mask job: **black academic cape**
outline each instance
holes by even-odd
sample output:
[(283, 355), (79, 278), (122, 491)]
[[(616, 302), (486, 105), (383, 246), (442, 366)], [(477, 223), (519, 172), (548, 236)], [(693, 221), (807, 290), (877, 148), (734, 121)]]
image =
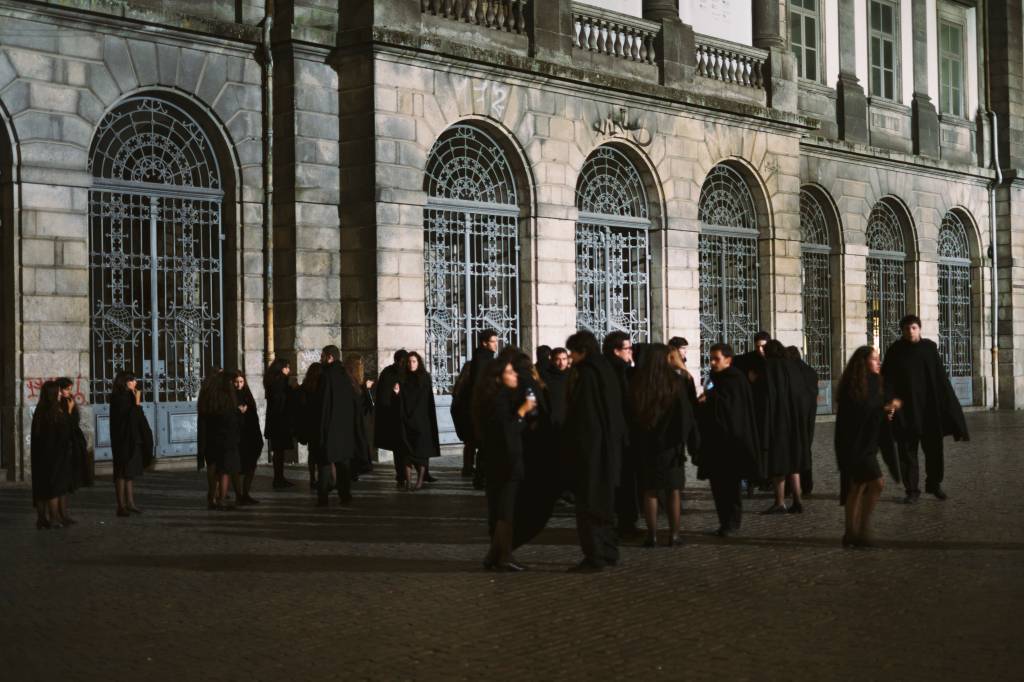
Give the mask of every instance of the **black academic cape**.
[(76, 404), (69, 415), (69, 421), (71, 429), (71, 440), (72, 444), (71, 457), (71, 490), (73, 491), (85, 484), (88, 474), (86, 470), (88, 466), (88, 446), (86, 438), (81, 426), (81, 414)]
[(262, 453), (264, 445), (264, 440), (261, 433), (259, 415), (255, 400), (247, 385), (238, 394), (238, 405), (246, 405), (246, 412), (241, 415), (241, 429), (239, 449), (241, 471), (245, 473), (254, 471)]
[(290, 384), (287, 376), (280, 376), (268, 386), (266, 397), (267, 405), (264, 434), (269, 442), (271, 450), (275, 451), (288, 450), (294, 448), (294, 410), (295, 390)]
[(884, 406), (892, 397), (891, 390), (881, 390), (879, 386), (880, 380), (877, 376), (868, 376), (867, 396), (862, 398), (840, 393), (837, 397), (837, 412), (834, 436), (834, 446), (841, 477), (840, 503), (844, 502), (848, 475), (871, 470), (877, 466), (876, 454), (882, 451), (883, 459), (895, 482), (900, 482), (900, 469), (891, 424), (885, 413)]
[(400, 423), (400, 452), (407, 463), (422, 466), (427, 465), (429, 459), (440, 455), (439, 435), (435, 402), (430, 375), (423, 371), (418, 376), (409, 374), (400, 382), (400, 393), (398, 397), (398, 407)]
[(225, 412), (207, 414), (206, 429), (206, 446), (209, 458), (215, 463), (217, 474), (236, 474), (241, 472), (241, 453), (240, 446), (242, 435), (243, 416), (236, 407)]
[(769, 389), (767, 379), (767, 358), (755, 349), (734, 358), (731, 367), (739, 371), (747, 378), (750, 385), (754, 407), (754, 417), (758, 432), (758, 436), (763, 447), (766, 440), (766, 430), (768, 425), (769, 399), (768, 393)]
[(550, 420), (555, 430), (560, 429), (565, 420), (566, 412), (566, 396), (567, 386), (570, 370), (561, 371), (551, 368), (543, 377), (547, 387), (547, 395), (550, 408)]
[(799, 473), (807, 468), (811, 446), (808, 441), (809, 429), (807, 423), (807, 401), (803, 375), (796, 360), (785, 358), (767, 358), (764, 364), (764, 385), (767, 391), (765, 406), (765, 421), (762, 436), (763, 455), (760, 476), (765, 479)]
[(399, 422), (397, 408), (397, 399), (393, 393), (394, 386), (399, 383), (400, 373), (398, 365), (392, 364), (382, 370), (374, 387), (375, 394), (374, 443), (375, 447), (386, 450), (395, 451), (398, 445)]
[(688, 445), (692, 454), (699, 449), (699, 436), (692, 405), (686, 389), (687, 382), (692, 388), (692, 381), (676, 374), (678, 385), (677, 393), (669, 407), (660, 414), (652, 426), (640, 423), (639, 415), (631, 413), (629, 421), (631, 450), (634, 456), (641, 486), (645, 490), (665, 490), (679, 487), (683, 481), (683, 467), (686, 460), (685, 453)]
[(519, 418), (516, 411), (520, 403), (516, 403), (517, 393), (508, 388), (501, 388), (495, 398), (489, 412), (482, 424), (481, 451), (485, 453), (484, 463), (488, 483), (495, 485), (524, 480), (524, 462), (523, 433), (525, 422)]
[(324, 365), (319, 382), (319, 397), (321, 404), (321, 418), (319, 433), (323, 459), (322, 463), (340, 463), (349, 462), (355, 455), (363, 429), (363, 416), (360, 409), (358, 397), (347, 372), (339, 361)]
[(573, 366), (568, 383), (566, 419), (562, 431), (562, 450), (574, 490), (577, 510), (595, 516), (610, 520), (614, 514), (615, 489), (619, 485), (623, 452), (628, 436), (621, 401), (620, 385), (614, 372), (605, 357), (587, 357)]
[(552, 515), (556, 503), (564, 489), (560, 466), (556, 432), (551, 422), (551, 407), (548, 394), (530, 374), (519, 374), (519, 386), (515, 392), (510, 394), (510, 406), (513, 412), (525, 401), (528, 392), (532, 391), (537, 401), (537, 408), (527, 415), (523, 421), (521, 437), (523, 445), (523, 475), (517, 494), (513, 543), (518, 546), (531, 540), (545, 528)]
[(882, 373), (887, 387), (903, 404), (897, 413), (895, 424), (897, 439), (908, 440), (934, 434), (943, 436), (952, 435), (956, 441), (970, 440), (962, 408), (951, 385), (935, 343), (929, 339), (922, 339), (916, 344), (901, 338), (894, 342), (886, 352), (882, 368)]
[(474, 438), (474, 427), (472, 413), (473, 397), (476, 392), (476, 388), (488, 363), (495, 359), (495, 354), (485, 347), (477, 347), (474, 351), (472, 359), (463, 366), (455, 383), (450, 411), (457, 435), (464, 442), (472, 442)]
[(65, 495), (72, 491), (72, 466), (71, 459), (73, 451), (71, 417), (62, 411), (57, 413), (55, 422), (45, 422), (35, 414), (31, 426), (30, 457), (32, 477), (32, 492), (33, 502), (45, 501)]
[(358, 474), (372, 470), (372, 455), (371, 451), (372, 445), (370, 436), (373, 432), (373, 427), (368, 425), (373, 423), (375, 407), (371, 391), (364, 386), (357, 392), (357, 403), (356, 408), (360, 417), (357, 421), (356, 448), (353, 464), (353, 473)]
[(109, 401), (109, 425), (114, 477), (130, 480), (143, 474), (146, 443), (146, 433), (149, 429), (142, 407), (136, 404), (135, 395), (128, 390), (112, 392)]
[(295, 434), (299, 442), (307, 446), (309, 462), (320, 465), (329, 463), (325, 460), (322, 445), (321, 425), (323, 418), (323, 402), (319, 383), (315, 390), (311, 390), (307, 387), (300, 387), (295, 394), (295, 401), (297, 408), (297, 416), (295, 424)]
[(731, 367), (710, 375), (705, 401), (701, 404), (698, 414), (701, 438), (700, 453), (697, 459), (699, 478), (704, 479), (719, 476), (750, 478), (758, 471), (761, 448), (755, 417), (754, 401), (750, 384), (743, 372)]
[(803, 407), (802, 413), (807, 433), (807, 451), (804, 456), (809, 466), (811, 461), (811, 450), (813, 446), (813, 442), (818, 408), (819, 378), (816, 370), (803, 360), (794, 360), (798, 367), (802, 381), (802, 388), (801, 395)]

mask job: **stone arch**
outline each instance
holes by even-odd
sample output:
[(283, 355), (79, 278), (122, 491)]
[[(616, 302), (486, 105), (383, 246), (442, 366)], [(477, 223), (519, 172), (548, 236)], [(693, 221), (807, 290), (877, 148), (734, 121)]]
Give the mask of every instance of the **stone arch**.
[(916, 260), (919, 249), (911, 214), (904, 202), (893, 196), (887, 195), (878, 200), (871, 209), (865, 228), (865, 241), (868, 251), (866, 275), (867, 279), (867, 342), (883, 351), (900, 336), (899, 321), (903, 315), (918, 308)]

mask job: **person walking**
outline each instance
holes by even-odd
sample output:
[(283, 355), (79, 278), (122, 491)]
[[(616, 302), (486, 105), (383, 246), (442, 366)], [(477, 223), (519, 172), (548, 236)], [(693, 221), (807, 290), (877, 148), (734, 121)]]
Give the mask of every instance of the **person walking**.
[[(397, 398), (400, 426), (399, 450), (406, 473), (405, 484), (407, 491), (422, 489), (430, 458), (440, 457), (439, 433), (437, 425), (436, 408), (431, 378), (419, 353), (411, 352), (407, 357), (405, 370), (399, 384), (394, 387), (393, 394)], [(412, 484), (412, 476), (414, 469), (416, 473), (416, 483)]]
[[(290, 383), (291, 366), (288, 360), (278, 357), (269, 366), (264, 377), (264, 387), (267, 404), (264, 433), (268, 443), (273, 465), (273, 489), (282, 490), (293, 486), (295, 484), (285, 478), (284, 469), (286, 452), (295, 448), (294, 425), (294, 406), (295, 392)], [(315, 464), (309, 463), (310, 488), (314, 489), (316, 485)]]
[(656, 343), (649, 346), (643, 360), (635, 372), (631, 383), (629, 400), (630, 452), (635, 459), (635, 467), (643, 497), (643, 508), (647, 531), (644, 547), (653, 548), (657, 543), (657, 517), (660, 495), (665, 501), (665, 509), (669, 524), (668, 546), (681, 544), (680, 535), (681, 489), (684, 481), (685, 451), (688, 444), (694, 452), (699, 445), (692, 407), (687, 391), (687, 380), (675, 371), (672, 358), (678, 356), (678, 352), (668, 346)]
[(719, 521), (718, 537), (726, 537), (740, 529), (742, 520), (741, 480), (751, 477), (757, 471), (761, 449), (755, 417), (755, 408), (749, 380), (742, 372), (732, 367), (733, 351), (729, 344), (717, 343), (710, 348), (710, 374), (699, 402), (700, 409), (698, 415), (701, 437), (701, 444), (698, 462), (698, 478), (709, 480)]
[(887, 348), (881, 370), (887, 386), (902, 405), (895, 427), (905, 494), (904, 503), (916, 503), (921, 495), (918, 448), (924, 449), (926, 474), (925, 491), (940, 500), (948, 499), (943, 487), (944, 469), (943, 437), (951, 434), (956, 441), (968, 441), (969, 435), (962, 409), (949, 380), (936, 344), (932, 340), (922, 337), (920, 319), (912, 314), (904, 317), (900, 323), (902, 336)]
[(321, 454), (319, 475), (318, 506), (323, 507), (328, 505), (329, 493), (332, 487), (336, 488), (341, 506), (351, 505), (352, 462), (357, 451), (365, 446), (359, 444), (363, 414), (358, 408), (359, 396), (349, 374), (342, 363), (339, 347), (329, 344), (321, 351), (322, 372), (319, 383), (319, 396), (321, 404), (321, 418), (319, 432)]
[(806, 449), (801, 458), (805, 468), (800, 471), (800, 485), (803, 498), (809, 497), (813, 492), (813, 445), (818, 406), (819, 382), (817, 371), (803, 360), (800, 350), (795, 346), (788, 346), (786, 350), (786, 357), (797, 366), (801, 381), (800, 399), (802, 407), (801, 420), (806, 430)]
[(32, 498), (37, 514), (36, 529), (63, 528), (66, 524), (61, 514), (60, 501), (72, 488), (72, 466), (73, 440), (71, 416), (61, 402), (59, 384), (51, 379), (43, 383), (31, 423), (30, 457), (32, 476)]
[(141, 510), (136, 506), (134, 496), (134, 481), (143, 475), (145, 450), (151, 443), (145, 443), (145, 435), (149, 430), (141, 405), (141, 392), (134, 374), (123, 369), (115, 375), (112, 392), (109, 399), (110, 436), (118, 517), (128, 517), (131, 513), (142, 514)]
[(228, 503), (229, 488), (233, 478), (238, 475), (241, 469), (241, 454), (242, 422), (244, 415), (241, 409), (232, 372), (220, 372), (210, 388), (206, 429), (206, 449), (216, 468), (217, 486), (213, 507), (218, 510), (228, 510), (234, 507)]
[(398, 349), (393, 355), (393, 363), (382, 370), (375, 385), (374, 396), (375, 411), (374, 422), (374, 444), (376, 448), (391, 451), (396, 484), (400, 488), (405, 488), (405, 470), (398, 455), (398, 435), (399, 427), (397, 405), (395, 398), (394, 387), (399, 383), (401, 374), (408, 352), (404, 349)]
[[(633, 458), (629, 451), (629, 430), (622, 458), (619, 488), (616, 492), (616, 527), (620, 537), (625, 539), (636, 538), (640, 533), (637, 524), (639, 517), (639, 495), (637, 473)], [(622, 331), (614, 331), (605, 336), (602, 346), (602, 353), (616, 376), (624, 423), (628, 412), (629, 388), (634, 365), (634, 347), (629, 335)]]
[(878, 351), (870, 346), (862, 346), (855, 351), (846, 365), (837, 390), (837, 413), (834, 442), (838, 466), (841, 474), (840, 503), (845, 505), (845, 530), (842, 540), (843, 547), (862, 547), (871, 545), (870, 518), (884, 488), (884, 479), (878, 463), (877, 454), (881, 449), (897, 481), (900, 477), (890, 423), (901, 404), (898, 399), (894, 399), (881, 374), (881, 363)]
[(475, 489), (483, 489), (485, 485), (483, 472), (477, 459), (478, 444), (474, 442), (475, 437), (472, 402), (484, 368), (496, 357), (499, 343), (496, 330), (488, 329), (480, 332), (478, 346), (474, 350), (472, 358), (463, 366), (453, 388), (453, 396), (450, 411), (458, 436), (463, 443), (463, 465), (461, 474), (463, 478), (472, 478)]
[(237, 505), (244, 506), (260, 503), (250, 495), (258, 462), (264, 447), (264, 440), (261, 433), (259, 415), (255, 400), (244, 374), (239, 369), (231, 374), (236, 394), (239, 412), (241, 416), (239, 448), (240, 473), (233, 476), (233, 484)]
[(600, 571), (619, 562), (618, 541), (612, 525), (615, 515), (615, 493), (619, 485), (622, 457), (628, 436), (624, 418), (620, 383), (608, 362), (602, 355), (597, 340), (590, 331), (577, 331), (565, 342), (572, 359), (572, 369), (568, 384), (566, 417), (562, 433), (562, 449), (574, 488), (577, 531), (584, 558), (570, 570), (581, 572)]

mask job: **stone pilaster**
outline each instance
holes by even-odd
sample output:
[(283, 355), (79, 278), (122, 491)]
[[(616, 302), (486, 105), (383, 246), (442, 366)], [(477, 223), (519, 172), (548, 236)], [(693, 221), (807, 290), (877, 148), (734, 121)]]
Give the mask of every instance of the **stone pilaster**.
[(912, 0), (912, 25), (911, 29), (913, 54), (912, 139), (914, 153), (935, 158), (939, 156), (940, 131), (936, 109), (928, 94), (928, 63), (933, 57), (935, 47), (928, 44), (927, 35), (927, 0)]
[(866, 144), (868, 140), (867, 105), (864, 91), (856, 74), (856, 28), (854, 4), (856, 0), (839, 0), (839, 45), (840, 67), (839, 79), (836, 85), (837, 97), (837, 124), (840, 138), (849, 142)]

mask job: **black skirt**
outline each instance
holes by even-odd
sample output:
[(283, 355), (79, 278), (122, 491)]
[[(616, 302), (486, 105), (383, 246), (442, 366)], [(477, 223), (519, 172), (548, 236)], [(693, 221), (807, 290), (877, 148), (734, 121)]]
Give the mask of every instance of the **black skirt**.
[(488, 509), (489, 524), (493, 532), (493, 526), (497, 521), (514, 522), (517, 493), (519, 488), (519, 481), (515, 480), (494, 483), (488, 480), (486, 492)]
[(681, 488), (685, 482), (684, 457), (680, 448), (674, 448), (658, 453), (645, 453), (641, 458), (639, 476), (640, 488), (645, 491), (656, 490), (675, 490)]
[(118, 456), (116, 453), (113, 458), (113, 474), (115, 479), (133, 480), (134, 478), (141, 477), (143, 473), (143, 457), (141, 443), (131, 451), (129, 456)]
[(839, 462), (840, 470), (849, 482), (854, 483), (864, 483), (876, 480), (882, 477), (882, 474), (876, 452), (847, 458), (843, 461)]

